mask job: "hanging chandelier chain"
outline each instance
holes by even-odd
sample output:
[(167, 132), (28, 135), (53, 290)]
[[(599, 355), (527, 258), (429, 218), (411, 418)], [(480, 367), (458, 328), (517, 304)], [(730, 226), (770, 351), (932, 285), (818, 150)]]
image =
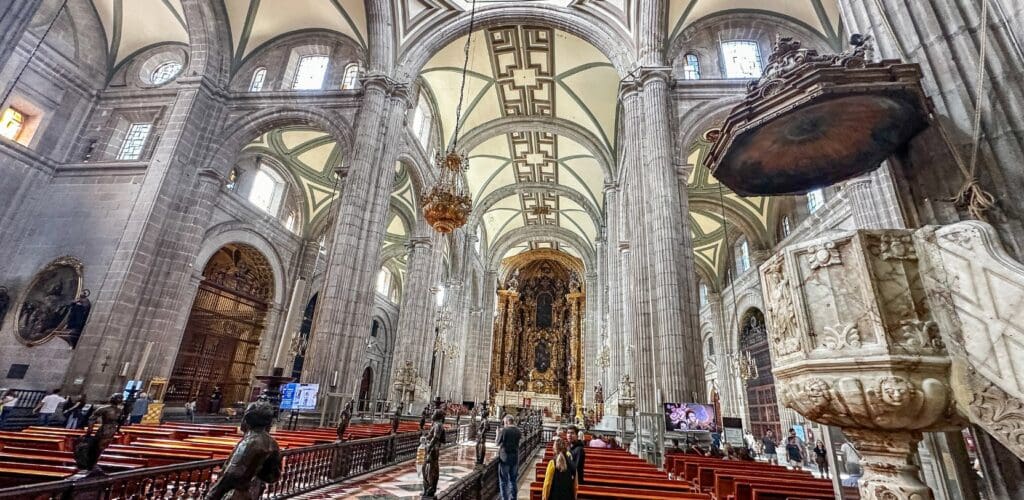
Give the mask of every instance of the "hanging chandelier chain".
[(456, 120), (452, 143), (453, 150), (457, 147), (461, 126), (461, 114), (464, 101), (464, 95), (470, 55), (471, 41), (475, 27), (475, 10), (476, 0), (472, 0), (469, 30), (464, 48), (464, 64), (462, 70), (458, 105), (456, 109)]

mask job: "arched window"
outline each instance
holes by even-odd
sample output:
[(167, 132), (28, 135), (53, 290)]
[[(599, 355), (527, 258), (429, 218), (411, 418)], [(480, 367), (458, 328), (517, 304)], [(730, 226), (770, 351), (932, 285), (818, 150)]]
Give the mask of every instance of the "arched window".
[(433, 117), (432, 109), (426, 95), (420, 91), (416, 108), (414, 112), (413, 119), (410, 125), (413, 133), (419, 140), (422, 146), (426, 149), (429, 143), (431, 128)]
[(757, 78), (761, 76), (762, 72), (762, 67), (761, 58), (757, 42), (753, 41), (722, 41), (721, 48), (726, 78)]
[(705, 283), (701, 282), (699, 285), (699, 302), (702, 307), (708, 303), (708, 288)]
[(807, 196), (807, 206), (809, 213), (814, 213), (824, 205), (825, 201), (823, 190), (819, 188), (808, 193)]
[(263, 87), (265, 81), (266, 73), (266, 68), (261, 67), (256, 69), (253, 73), (250, 85), (249, 87), (249, 91), (254, 92), (261, 91)]
[(750, 268), (750, 258), (749, 245), (746, 237), (741, 237), (737, 242), (735, 246), (735, 254), (737, 275), (742, 274)]
[(372, 325), (371, 333), (371, 337), (377, 337), (380, 324), (377, 320), (373, 320)]
[(282, 177), (272, 169), (262, 164), (257, 160), (258, 167), (251, 186), (248, 196), (248, 200), (262, 210), (271, 215), (276, 215), (285, 191), (285, 183)]
[(161, 85), (171, 80), (179, 74), (182, 67), (181, 63), (174, 61), (170, 61), (159, 65), (153, 72), (151, 76), (151, 80), (154, 85)]
[(328, 56), (305, 56), (300, 59), (293, 84), (293, 90), (317, 90), (322, 89), (324, 78), (329, 60)]
[(393, 276), (390, 270), (386, 268), (382, 268), (378, 274), (377, 281), (377, 291), (383, 295), (391, 297), (393, 283)]
[(690, 53), (685, 55), (684, 78), (685, 79), (693, 80), (700, 79), (700, 71), (699, 60), (696, 54)]
[(477, 254), (481, 254), (482, 242), (483, 237), (482, 226), (478, 226), (476, 232), (476, 240), (474, 244)]
[(707, 354), (709, 357), (715, 355), (714, 340), (712, 336), (708, 336), (706, 340), (707, 350)]
[(779, 224), (779, 240), (785, 239), (791, 232), (791, 220), (788, 214), (782, 217)]
[(348, 64), (345, 69), (341, 86), (342, 90), (351, 90), (356, 89), (358, 81), (359, 71), (359, 65), (355, 63)]

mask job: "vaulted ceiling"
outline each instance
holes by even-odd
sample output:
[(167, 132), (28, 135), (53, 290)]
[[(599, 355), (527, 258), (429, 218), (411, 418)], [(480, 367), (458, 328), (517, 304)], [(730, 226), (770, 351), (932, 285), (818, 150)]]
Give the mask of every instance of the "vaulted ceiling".
[[(613, 150), (618, 76), (606, 57), (590, 44), (571, 34), (545, 27), (510, 25), (477, 30), (472, 35), (460, 136), (480, 138), (468, 152), (471, 164), (466, 179), (481, 216), (488, 243), (497, 241), (510, 232), (529, 226), (548, 226), (567, 231), (591, 245), (598, 238), (605, 176), (600, 158), (610, 157)], [(422, 73), (428, 98), (432, 100), (442, 129), (443, 143), (450, 144), (454, 135), (465, 40), (459, 39), (440, 51), (428, 62)], [(481, 133), (513, 118), (518, 124), (498, 133)], [(570, 123), (578, 135), (588, 138), (588, 147), (565, 134)], [(534, 240), (532, 248), (557, 247), (558, 243)], [(530, 123), (531, 119), (549, 124), (545, 128)]]

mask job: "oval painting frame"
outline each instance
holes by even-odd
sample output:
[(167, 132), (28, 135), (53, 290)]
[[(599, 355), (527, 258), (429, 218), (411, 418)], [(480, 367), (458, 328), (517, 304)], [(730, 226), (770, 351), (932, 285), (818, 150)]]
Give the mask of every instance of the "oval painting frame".
[(69, 305), (82, 293), (84, 268), (80, 260), (69, 255), (54, 260), (34, 275), (32, 280), (22, 293), (18, 304), (14, 336), (23, 344), (30, 347), (46, 343), (66, 327), (69, 311)]

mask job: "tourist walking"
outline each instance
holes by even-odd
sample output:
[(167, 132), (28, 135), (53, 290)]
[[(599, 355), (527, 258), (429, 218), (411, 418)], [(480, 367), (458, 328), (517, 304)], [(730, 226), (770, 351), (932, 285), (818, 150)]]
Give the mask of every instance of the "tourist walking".
[(763, 450), (762, 452), (766, 459), (771, 464), (778, 464), (777, 449), (777, 443), (773, 431), (769, 429), (766, 431), (764, 436), (761, 441), (762, 441)]
[(787, 459), (789, 463), (794, 469), (798, 470), (802, 468), (804, 461), (803, 451), (796, 436), (791, 436), (787, 438), (786, 445), (786, 449)]
[(39, 414), (39, 424), (43, 426), (49, 426), (55, 413), (60, 405), (66, 402), (66, 398), (60, 396), (61, 389), (54, 389), (51, 394), (44, 397), (34, 408), (34, 412)]
[(822, 478), (829, 477), (829, 466), (827, 458), (827, 451), (822, 441), (818, 440), (813, 450), (815, 457), (815, 462)]
[(85, 395), (80, 395), (72, 405), (64, 410), (63, 413), (66, 419), (65, 428), (70, 429), (76, 429), (84, 426), (84, 424), (88, 417), (85, 412), (91, 409), (91, 405), (88, 404)]
[(553, 441), (554, 457), (548, 462), (543, 485), (542, 500), (572, 500), (576, 499), (577, 484), (575, 474), (575, 466), (565, 440), (557, 436)]
[(584, 484), (585, 447), (583, 442), (580, 438), (580, 433), (576, 426), (574, 425), (569, 427), (569, 448), (576, 471), (577, 484)]
[(14, 390), (6, 389), (0, 389), (0, 430), (3, 429), (9, 416), (11, 415), (18, 402), (18, 395)]
[(504, 425), (497, 435), (496, 442), (498, 449), (498, 468), (500, 500), (515, 500), (518, 495), (517, 490), (519, 461), (518, 456), (519, 445), (522, 435), (520, 429), (514, 425), (514, 418), (510, 415), (506, 415), (503, 420)]

